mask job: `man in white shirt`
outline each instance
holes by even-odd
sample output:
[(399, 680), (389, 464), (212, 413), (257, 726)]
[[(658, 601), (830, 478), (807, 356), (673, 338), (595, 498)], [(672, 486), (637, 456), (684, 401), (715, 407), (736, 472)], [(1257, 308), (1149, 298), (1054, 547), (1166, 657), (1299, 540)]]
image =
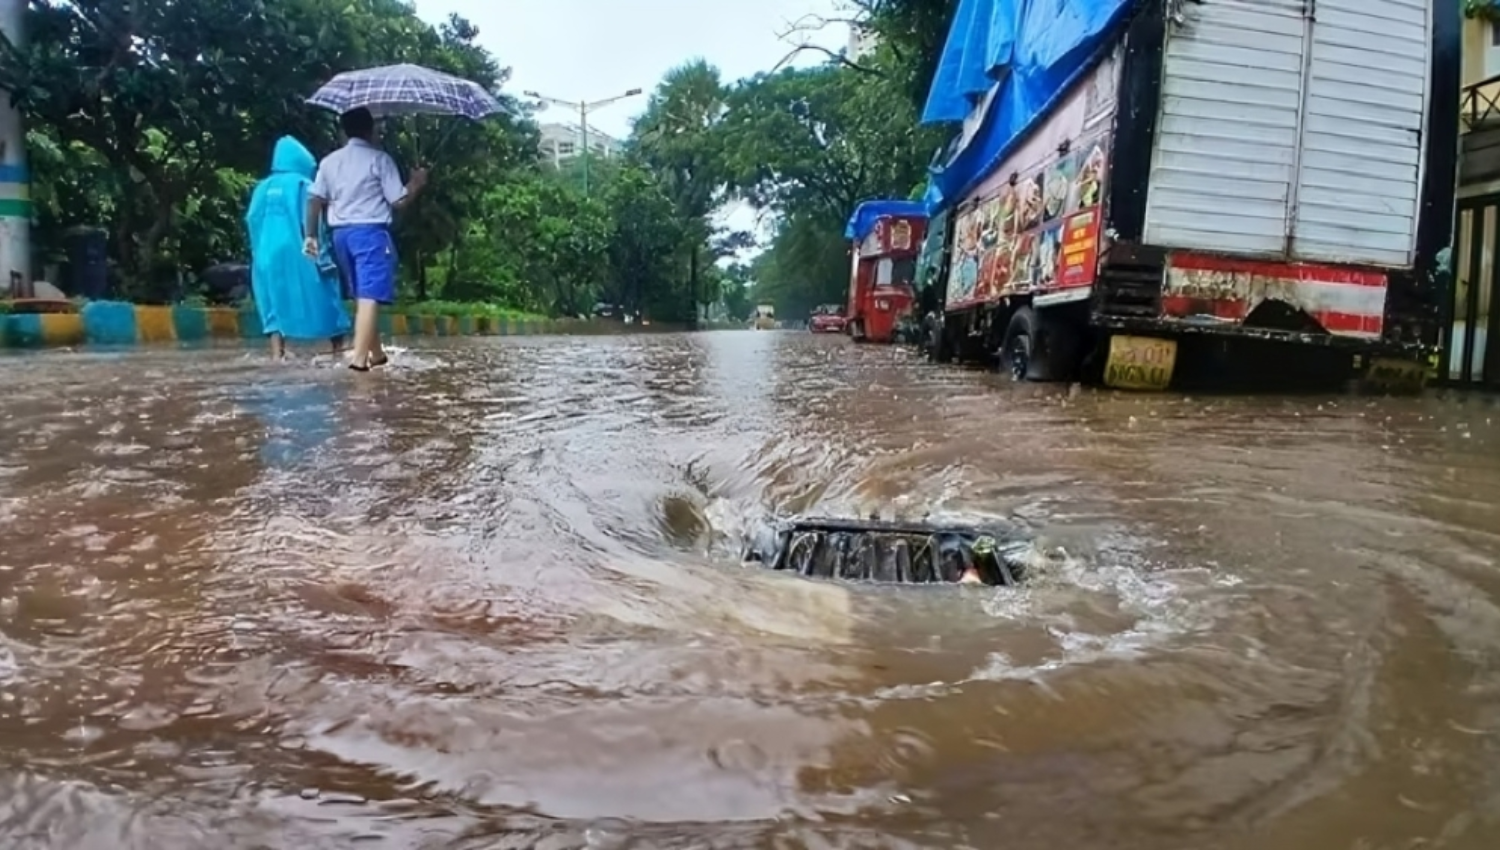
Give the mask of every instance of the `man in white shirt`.
[(319, 223), (326, 212), (336, 258), (356, 302), (353, 348), (349, 368), (363, 372), (389, 361), (380, 344), (378, 329), (378, 307), (395, 301), (397, 285), (397, 258), (391, 227), (394, 211), (408, 206), (427, 183), (427, 170), (415, 167), (404, 186), (394, 160), (376, 145), (375, 120), (368, 109), (358, 108), (341, 115), (340, 122), (347, 144), (322, 159), (308, 197), (304, 249), (310, 257), (317, 257)]

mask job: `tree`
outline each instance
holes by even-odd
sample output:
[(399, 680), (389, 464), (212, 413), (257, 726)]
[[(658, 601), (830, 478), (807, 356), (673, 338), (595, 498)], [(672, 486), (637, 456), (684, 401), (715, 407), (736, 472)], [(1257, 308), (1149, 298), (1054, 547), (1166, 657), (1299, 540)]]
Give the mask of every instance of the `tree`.
[(753, 265), (754, 286), (751, 294), (755, 302), (773, 304), (781, 317), (808, 315), (815, 306), (826, 303), (844, 303), (847, 297), (849, 266), (849, 245), (843, 238), (843, 224), (809, 215), (792, 215), (781, 219), (769, 249), (758, 256)]
[(725, 267), (722, 282), (722, 301), (729, 317), (736, 321), (748, 320), (752, 305), (751, 289), (755, 271), (752, 264), (740, 262), (735, 262)]
[[(266, 172), (275, 138), (290, 132), (321, 153), (338, 143), (332, 115), (305, 105), (304, 98), (338, 71), (410, 61), (475, 80), (509, 106), (508, 114), (475, 123), (452, 119), (401, 119), (385, 123), (382, 142), (404, 165), (427, 160), (435, 165), (430, 187), (397, 224), (405, 294), (491, 301), (526, 310), (571, 314), (586, 311), (603, 288), (625, 279), (641, 295), (660, 286), (686, 288), (675, 268), (659, 269), (660, 259), (683, 255), (686, 233), (671, 202), (655, 204), (668, 182), (648, 169), (625, 183), (618, 198), (589, 200), (538, 161), (537, 127), (504, 89), (509, 71), (478, 43), (479, 30), (459, 15), (430, 27), (403, 0), (209, 0), (189, 4), (173, 0), (32, 0), (28, 13), (29, 46), (0, 45), (0, 85), (9, 89), (28, 120), (39, 259), (56, 262), (67, 226), (102, 223), (111, 230), (111, 265), (129, 298), (164, 301), (182, 295), (175, 283), (218, 261), (245, 257), (244, 204), (251, 186)], [(632, 216), (658, 216), (618, 223), (611, 217), (615, 207)], [(610, 257), (630, 258), (631, 267), (616, 271)]]
[(693, 298), (678, 260), (682, 246), (688, 242), (687, 228), (666, 188), (651, 171), (637, 164), (624, 168), (607, 185), (604, 193), (612, 224), (608, 249), (610, 265), (613, 271), (612, 295), (628, 312), (643, 311), (649, 316), (659, 321), (689, 321), (694, 315)]
[[(952, 21), (958, 6), (958, 0), (840, 0), (841, 14), (831, 17), (813, 14), (805, 15), (793, 23), (782, 36), (791, 46), (790, 54), (776, 67), (783, 67), (796, 55), (809, 51), (824, 53), (835, 63), (887, 81), (916, 109), (920, 110), (925, 102)], [(879, 46), (873, 59), (862, 58), (855, 60), (817, 45), (810, 36), (831, 26), (850, 26), (874, 35)]]
[(643, 116), (634, 124), (633, 141), (637, 157), (660, 178), (660, 184), (671, 200), (682, 225), (680, 250), (686, 253), (689, 304), (708, 304), (714, 299), (711, 292), (701, 285), (702, 247), (717, 235), (708, 217), (726, 199), (726, 184), (719, 128), (726, 111), (726, 92), (717, 69), (700, 59), (669, 71), (651, 98)]
[(268, 155), (267, 128), (308, 124), (298, 98), (331, 63), (318, 58), (348, 54), (350, 23), (337, 13), (335, 0), (292, 0), (271, 5), (257, 0), (215, 0), (198, 4), (148, 0), (125, 4), (103, 0), (32, 0), (29, 9), (30, 48), (23, 52), (7, 44), (0, 65), (0, 84), (14, 92), (18, 106), (42, 126), (62, 151), (93, 154), (112, 174), (119, 199), (112, 210), (115, 248), (124, 273), (139, 281), (159, 276), (159, 251), (184, 213), (213, 214), (195, 199), (242, 187), (232, 179), (227, 187), (223, 169), (262, 170)]
[(783, 213), (800, 212), (843, 220), (860, 201), (878, 197), (906, 197), (923, 178), (926, 162), (935, 141), (917, 129), (914, 112), (877, 79), (836, 64), (806, 69), (790, 69), (750, 79), (738, 86), (729, 100), (728, 118), (721, 125), (723, 157), (733, 187), (751, 203)]

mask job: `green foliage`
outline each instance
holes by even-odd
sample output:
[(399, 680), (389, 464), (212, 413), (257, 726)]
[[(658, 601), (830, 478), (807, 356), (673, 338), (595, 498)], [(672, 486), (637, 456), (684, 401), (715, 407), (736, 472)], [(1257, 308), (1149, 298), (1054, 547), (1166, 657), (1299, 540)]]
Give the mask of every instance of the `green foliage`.
[(469, 316), (510, 319), (515, 320), (534, 320), (546, 318), (543, 314), (533, 313), (490, 303), (461, 301), (435, 300), (400, 303), (395, 310), (409, 314), (458, 317)]
[(1495, 0), (1464, 0), (1463, 11), (1465, 17), (1494, 22), (1500, 20), (1500, 7), (1497, 7)]
[(924, 167), (938, 139), (917, 129), (915, 113), (883, 79), (835, 63), (808, 69), (791, 69), (745, 81), (733, 94), (725, 127), (727, 172), (735, 189), (754, 204), (788, 213), (818, 214), (843, 221), (858, 202), (875, 197), (905, 197), (924, 174)]
[[(28, 119), (38, 261), (57, 262), (67, 227), (100, 224), (110, 231), (111, 268), (129, 297), (151, 300), (182, 298), (181, 277), (247, 254), (242, 218), (247, 194), (266, 170), (275, 138), (291, 133), (322, 154), (338, 143), (333, 117), (305, 105), (305, 97), (339, 71), (405, 61), (430, 66), (478, 81), (511, 106), (513, 114), (475, 123), (413, 118), (385, 122), (382, 142), (403, 165), (432, 164), (430, 188), (397, 222), (405, 299), (480, 302), (530, 314), (577, 315), (601, 300), (664, 322), (694, 321), (701, 306), (718, 303), (739, 319), (763, 299), (791, 319), (817, 304), (842, 301), (848, 273), (842, 224), (860, 200), (919, 194), (936, 137), (918, 128), (916, 115), (957, 0), (845, 0), (850, 12), (880, 36), (877, 50), (856, 64), (838, 58), (814, 67), (786, 69), (731, 83), (701, 59), (668, 72), (636, 122), (623, 157), (593, 161), (587, 191), (577, 162), (555, 170), (537, 158), (537, 127), (505, 89), (509, 72), (478, 43), (478, 30), (458, 15), (435, 27), (420, 20), (404, 0), (134, 0), (29, 0), (28, 47), (0, 44), (0, 78)], [(775, 236), (754, 263), (731, 263), (753, 240), (715, 225), (717, 213), (734, 201), (747, 203), (773, 222)]]
[(775, 305), (778, 316), (785, 319), (805, 316), (816, 306), (827, 303), (846, 303), (849, 283), (849, 246), (843, 237), (843, 222), (808, 214), (794, 214), (781, 220), (769, 249), (757, 257), (753, 267), (755, 283), (750, 294), (754, 303), (770, 303)]
[[(850, 249), (843, 236), (844, 225), (856, 205), (870, 199), (921, 196), (928, 162), (942, 135), (918, 126), (917, 100), (909, 94), (922, 59), (911, 32), (889, 38), (882, 32), (878, 48), (856, 66), (841, 59), (806, 68), (791, 68), (743, 80), (729, 92), (717, 150), (727, 187), (734, 195), (777, 217), (772, 244), (754, 263), (752, 297), (756, 303), (772, 303), (782, 318), (799, 318), (817, 305), (847, 300)], [(861, 11), (869, 22), (905, 20), (900, 4), (871, 1)]]
[(844, 0), (853, 15), (878, 37), (880, 48), (870, 68), (885, 80), (893, 90), (903, 95), (914, 110), (920, 110), (925, 102), (949, 28), (958, 5), (958, 0)]
[(477, 42), (478, 30), (458, 15), (431, 27), (404, 0), (135, 0), (30, 0), (27, 45), (0, 44), (0, 85), (12, 90), (27, 119), (35, 205), (34, 241), (39, 264), (59, 262), (68, 227), (99, 224), (109, 231), (111, 271), (123, 296), (151, 302), (197, 296), (179, 283), (217, 262), (243, 260), (248, 253), (243, 218), (248, 193), (267, 170), (275, 139), (291, 133), (321, 155), (339, 143), (332, 115), (305, 105), (305, 97), (339, 71), (408, 61), (464, 76), (494, 91), (515, 113), (475, 123), (433, 117), (385, 121), (381, 141), (402, 164), (431, 163), (430, 187), (396, 224), (405, 298), (483, 301), (509, 313), (577, 314), (591, 311), (596, 299), (629, 289), (639, 305), (658, 304), (683, 319), (687, 258), (681, 240), (692, 232), (681, 223), (677, 198), (664, 194), (665, 175), (644, 172), (615, 183), (613, 169), (602, 167), (593, 196), (537, 160), (537, 127), (504, 88), (509, 72)]
[(668, 188), (658, 177), (643, 166), (632, 164), (617, 173), (607, 186), (604, 195), (612, 223), (609, 244), (609, 262), (619, 272), (615, 288), (609, 294), (611, 300), (624, 306), (627, 311), (640, 310), (666, 321), (686, 321), (694, 317), (694, 305), (689, 282), (683, 274), (682, 252), (697, 247), (688, 244), (688, 228), (677, 212)]
[(606, 262), (610, 224), (605, 206), (595, 198), (588, 198), (549, 175), (531, 173), (488, 189), (478, 200), (477, 207), (458, 240), (450, 247), (450, 261), (441, 290), (444, 297), (471, 301), (495, 293), (505, 302), (533, 312), (573, 315), (591, 310), (609, 270)]

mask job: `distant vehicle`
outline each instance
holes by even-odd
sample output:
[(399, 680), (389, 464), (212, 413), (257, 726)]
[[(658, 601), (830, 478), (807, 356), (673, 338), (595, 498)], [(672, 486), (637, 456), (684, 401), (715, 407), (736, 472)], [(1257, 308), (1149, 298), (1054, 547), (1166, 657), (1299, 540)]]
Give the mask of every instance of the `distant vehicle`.
[(624, 310), (618, 305), (600, 302), (593, 307), (593, 315), (597, 318), (622, 318)]
[(849, 335), (857, 342), (891, 343), (895, 341), (898, 326), (911, 311), (915, 302), (914, 279), (927, 225), (925, 209), (919, 203), (895, 200), (878, 200), (863, 202), (853, 213), (846, 227), (846, 238), (851, 240), (851, 268), (848, 298), (847, 326)]
[(822, 305), (814, 310), (809, 322), (809, 330), (813, 333), (843, 333), (846, 326), (846, 320), (841, 305)]
[(767, 330), (776, 328), (775, 312), (773, 305), (767, 304), (762, 304), (757, 306), (752, 321), (754, 328), (758, 330)]

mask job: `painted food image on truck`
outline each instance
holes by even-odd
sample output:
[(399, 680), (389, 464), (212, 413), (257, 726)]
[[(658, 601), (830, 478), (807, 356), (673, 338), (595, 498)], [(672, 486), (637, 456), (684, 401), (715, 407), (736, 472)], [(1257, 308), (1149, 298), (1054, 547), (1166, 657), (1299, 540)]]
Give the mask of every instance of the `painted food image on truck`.
[(993, 193), (979, 198), (958, 213), (955, 250), (947, 293), (948, 309), (960, 309), (1015, 295), (1047, 296), (1066, 301), (1066, 290), (1092, 286), (1098, 261), (1103, 189), (1108, 167), (1107, 136), (1102, 126), (1080, 140), (1078, 146), (1017, 176), (1014, 185), (1005, 182)]

